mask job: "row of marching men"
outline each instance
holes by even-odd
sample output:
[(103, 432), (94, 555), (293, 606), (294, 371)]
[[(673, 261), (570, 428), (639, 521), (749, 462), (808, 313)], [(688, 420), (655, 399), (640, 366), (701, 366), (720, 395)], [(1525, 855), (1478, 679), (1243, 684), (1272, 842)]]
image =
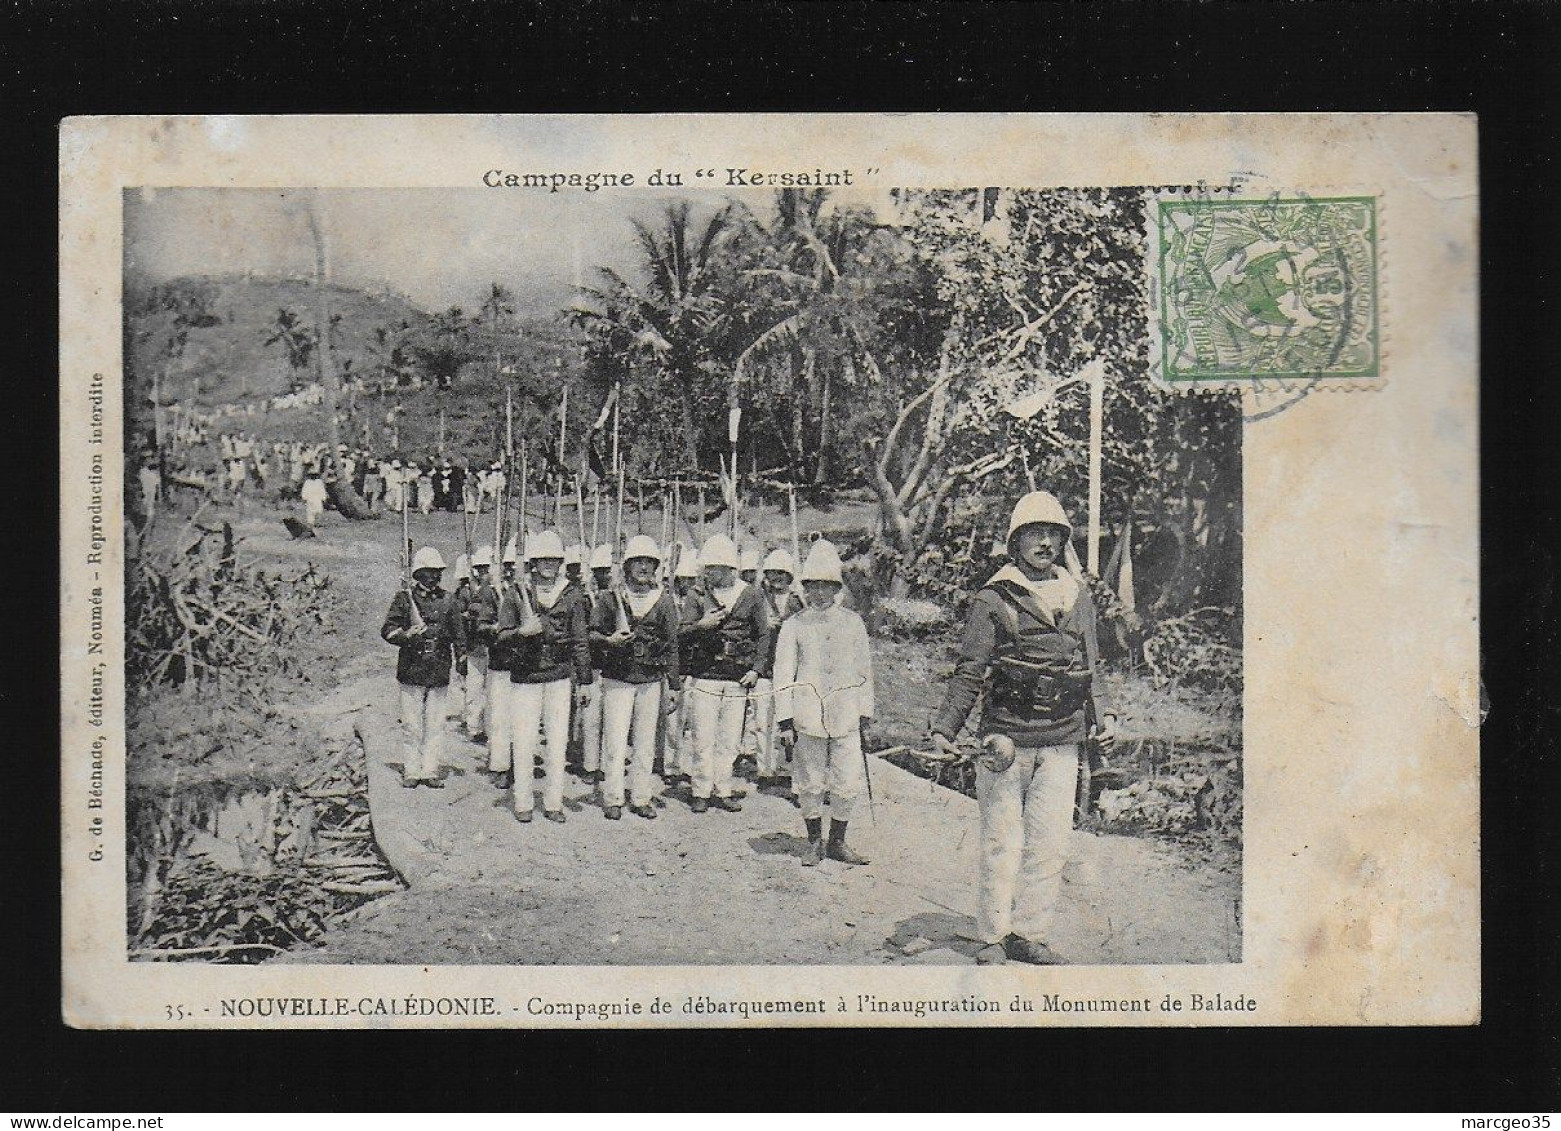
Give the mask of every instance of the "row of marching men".
[(397, 673), (409, 746), (403, 784), (440, 789), (440, 754), (453, 666), (464, 687), (466, 730), (487, 745), (487, 769), (496, 785), (510, 792), (517, 821), (531, 823), (540, 789), (543, 818), (563, 824), (566, 756), (576, 716), (582, 732), (582, 773), (599, 788), (604, 817), (656, 819), (660, 785), (688, 780), (691, 812), (742, 810), (735, 768), (746, 733), (760, 786), (778, 786), (786, 751), (792, 754), (792, 786), (809, 834), (808, 866), (830, 858), (857, 865), (868, 861), (846, 845), (846, 828), (866, 780), (862, 736), (873, 714), (873, 675), (865, 625), (844, 603), (840, 555), (829, 541), (813, 542), (800, 574), (784, 549), (771, 552), (748, 581), (736, 545), (725, 534), (709, 538), (697, 551), (680, 545), (668, 561), (652, 537), (629, 538), (616, 570), (607, 545), (592, 553), (588, 584), (554, 530), (544, 530), (517, 546), (512, 540), (495, 567), (492, 547), (479, 547), (453, 593), (442, 588), (445, 561), (427, 546), (414, 556), (411, 583), (393, 598), (381, 635), (400, 649)]

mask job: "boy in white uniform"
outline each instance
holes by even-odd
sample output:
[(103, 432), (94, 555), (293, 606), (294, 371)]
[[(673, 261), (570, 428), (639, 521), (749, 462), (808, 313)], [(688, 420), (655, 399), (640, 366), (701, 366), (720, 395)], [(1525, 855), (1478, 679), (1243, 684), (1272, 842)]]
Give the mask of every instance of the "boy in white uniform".
[[(866, 628), (860, 616), (838, 604), (843, 582), (839, 555), (832, 543), (821, 539), (810, 550), (801, 574), (806, 607), (781, 623), (773, 674), (778, 731), (794, 746), (793, 776), (809, 839), (803, 866), (816, 866), (826, 857), (851, 865), (866, 865), (868, 860), (845, 845), (847, 826), (865, 782), (863, 732), (875, 712), (872, 665)], [(831, 820), (827, 845), (823, 837), (822, 822), (826, 792)]]

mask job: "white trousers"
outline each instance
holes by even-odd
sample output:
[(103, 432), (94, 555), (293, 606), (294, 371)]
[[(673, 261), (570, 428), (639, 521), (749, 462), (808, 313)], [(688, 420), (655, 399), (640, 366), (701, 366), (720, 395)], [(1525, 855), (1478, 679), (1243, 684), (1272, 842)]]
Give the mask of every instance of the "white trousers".
[(744, 752), (754, 755), (757, 773), (761, 776), (776, 776), (783, 758), (783, 751), (778, 737), (770, 730), (774, 711), (773, 682), (767, 678), (760, 678), (749, 694), (743, 745)]
[(593, 772), (602, 768), (601, 759), (603, 744), (603, 692), (604, 680), (599, 676), (595, 682), (581, 688), (582, 736), (582, 767), (585, 772)]
[(661, 705), (661, 686), (660, 681), (636, 684), (604, 679), (597, 681), (603, 685), (598, 699), (601, 704), (601, 751), (604, 774), (603, 800), (605, 804), (622, 806), (625, 798), (626, 759), (628, 763), (628, 795), (636, 805), (650, 805), (653, 795), (653, 768), (658, 717)]
[(671, 777), (686, 772), (691, 764), (691, 747), (684, 733), (688, 715), (687, 705), (689, 694), (685, 692), (678, 700), (678, 707), (667, 716), (663, 771), (666, 776)]
[(465, 721), (468, 733), (474, 735), (486, 732), (485, 717), (487, 693), (488, 659), (487, 648), (479, 646), (471, 649), (467, 655), (467, 674), (465, 682)]
[[(533, 769), (539, 753), (543, 756), (544, 776), (542, 787), (544, 811), (555, 812), (562, 811), (565, 762), (569, 730), (572, 680), (566, 678), (543, 683), (510, 683), (509, 714), (513, 736), (514, 776), (513, 796), (516, 812), (528, 812), (534, 807), (535, 789)], [(541, 745), (545, 734), (545, 750)]]
[(440, 746), (445, 724), (445, 710), (448, 688), (398, 684), (400, 691), (400, 718), (405, 729), (406, 747), (403, 777), (409, 780), (424, 780), (437, 777), (440, 766)]
[(313, 499), (305, 501), (305, 516), (306, 524), (311, 528), (315, 527), (322, 516), (324, 507), (322, 502)]
[(487, 672), (487, 726), (489, 755), (488, 770), (499, 773), (512, 769), (513, 733), (511, 723), (512, 685), (508, 671), (491, 671)]
[(850, 821), (857, 800), (864, 788), (866, 773), (859, 732), (853, 732), (843, 737), (828, 738), (798, 733), (795, 740), (793, 782), (805, 819), (823, 817), (825, 793), (829, 799), (829, 815), (833, 821)]
[(1035, 748), (1019, 748), (1013, 766), (999, 774), (977, 765), (976, 789), (981, 823), (978, 929), (983, 942), (1001, 942), (1010, 932), (1036, 942), (1046, 942), (1059, 896), (1073, 822), (1079, 748), (1076, 744)]
[(747, 693), (737, 681), (695, 678), (690, 681), (686, 699), (692, 722), (692, 757), (689, 769), (694, 797), (707, 799), (712, 796), (729, 797), (733, 787), (733, 767), (741, 738)]

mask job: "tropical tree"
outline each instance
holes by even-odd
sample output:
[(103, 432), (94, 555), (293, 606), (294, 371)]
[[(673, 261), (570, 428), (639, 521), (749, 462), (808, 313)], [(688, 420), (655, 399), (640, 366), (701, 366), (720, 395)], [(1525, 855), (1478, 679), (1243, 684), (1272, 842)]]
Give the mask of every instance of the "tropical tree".
[(434, 315), (424, 340), (414, 348), (414, 353), (423, 369), (435, 382), (440, 389), (449, 389), (462, 368), (472, 358), (469, 340), (471, 324), (461, 307), (452, 307), (445, 311)]
[(270, 333), (263, 344), (270, 346), (279, 344), (283, 347), (292, 376), (291, 385), (295, 391), (304, 384), (303, 375), (311, 367), (317, 342), (315, 332), (304, 323), (297, 313), (287, 308), (279, 308)]
[[(329, 458), (334, 461), (340, 446), (340, 374), (332, 359), (334, 331), (339, 323), (339, 316), (333, 317), (329, 309), (327, 286), (329, 275), (328, 242), (317, 199), (308, 200), (306, 219), (314, 250), (315, 272), (313, 282), (316, 328), (314, 357), (318, 380), (322, 390), (328, 445)], [(355, 492), (349, 479), (340, 475), (328, 477), (326, 487), (341, 514), (348, 518), (366, 519), (372, 516), (365, 500)]]
[(494, 370), (496, 374), (503, 372), (503, 358), (502, 347), (504, 333), (509, 320), (515, 315), (512, 292), (501, 284), (493, 282), (480, 310), (480, 316), (488, 331), (494, 356)]
[(896, 237), (862, 209), (826, 208), (827, 191), (784, 189), (777, 193), (774, 220), (768, 224), (749, 213), (748, 228), (759, 236), (743, 272), (748, 285), (744, 307), (767, 312), (768, 319), (737, 358), (734, 377), (749, 399), (756, 369), (779, 376), (770, 387), (790, 408), (790, 429), (780, 433), (794, 480), (806, 475), (818, 486), (833, 478), (836, 418), (849, 406), (862, 382), (881, 380), (875, 353), (881, 315), (904, 258), (895, 254)]
[[(907, 236), (938, 268), (940, 290), (954, 312), (948, 392), (928, 392), (928, 416), (941, 412), (935, 482), (970, 467), (1006, 498), (1039, 483), (1058, 494), (1081, 522), (1087, 513), (1089, 410), (1085, 370), (1094, 363), (1105, 369), (1101, 528), (1115, 532), (1129, 521), (1171, 551), (1144, 555), (1171, 568), (1161, 577), (1139, 572), (1159, 608), (1185, 611), (1195, 600), (1239, 601), (1239, 407), (1233, 398), (1182, 397), (1164, 392), (1148, 379), (1142, 196), (1131, 190), (986, 191), (914, 193), (903, 197)], [(957, 523), (947, 517), (959, 500), (949, 494), (921, 511), (922, 529), (936, 529), (944, 544), (970, 530), (974, 546), (1000, 535), (1001, 508), (965, 507)], [(949, 562), (923, 552), (918, 566), (950, 577)]]
[[(701, 466), (701, 420), (724, 419), (717, 408), (731, 397), (723, 394), (731, 372), (731, 355), (721, 323), (729, 308), (728, 292), (732, 276), (724, 245), (733, 230), (731, 209), (725, 208), (696, 223), (688, 201), (668, 204), (655, 227), (637, 219), (631, 222), (640, 257), (640, 278), (631, 281), (612, 268), (598, 268), (598, 285), (585, 289), (571, 316), (589, 334), (590, 371), (626, 384), (628, 395), (637, 395), (645, 414), (635, 413), (636, 423), (648, 423), (667, 445), (678, 447), (688, 468)], [(670, 390), (674, 418), (666, 418), (664, 394)]]
[(378, 325), (372, 329), (368, 347), (375, 371), (382, 385), (399, 386), (407, 382), (412, 359), (410, 355), (408, 345), (411, 334), (411, 326), (408, 320), (403, 319), (398, 322)]

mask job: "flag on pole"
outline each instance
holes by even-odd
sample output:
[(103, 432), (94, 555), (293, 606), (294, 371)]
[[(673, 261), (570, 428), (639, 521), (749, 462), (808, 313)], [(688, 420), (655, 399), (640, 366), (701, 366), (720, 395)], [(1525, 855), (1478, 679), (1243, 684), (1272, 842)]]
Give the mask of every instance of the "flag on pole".
[(598, 416), (592, 426), (592, 433), (597, 432), (605, 429), (610, 419), (613, 409), (616, 404), (619, 393), (619, 386), (615, 383), (607, 398), (604, 402)]
[(587, 439), (587, 463), (592, 474), (599, 481), (609, 479), (608, 465), (601, 454), (606, 442), (605, 433), (618, 402), (620, 387), (616, 382), (610, 391), (590, 429)]
[(1132, 524), (1130, 520), (1124, 527), (1121, 540), (1122, 552), (1117, 574), (1115, 587), (1118, 599), (1126, 611), (1134, 611), (1136, 606), (1131, 540)]

